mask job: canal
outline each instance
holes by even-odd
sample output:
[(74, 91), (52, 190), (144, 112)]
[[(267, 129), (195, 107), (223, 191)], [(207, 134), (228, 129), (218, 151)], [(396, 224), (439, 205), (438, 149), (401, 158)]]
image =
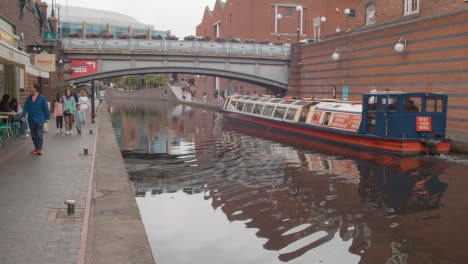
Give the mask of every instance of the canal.
[(367, 152), (278, 134), (252, 127), (229, 122), (219, 112), (165, 102), (133, 102), (113, 100), (109, 107), (115, 132), (131, 181), (153, 253), (158, 264), (215, 263), (251, 263), (260, 264), (283, 263), (383, 263), (393, 264), (414, 263), (466, 263), (468, 256), (464, 242), (467, 235), (468, 211), (467, 188), (468, 158), (463, 156), (419, 157), (397, 157), (383, 153)]

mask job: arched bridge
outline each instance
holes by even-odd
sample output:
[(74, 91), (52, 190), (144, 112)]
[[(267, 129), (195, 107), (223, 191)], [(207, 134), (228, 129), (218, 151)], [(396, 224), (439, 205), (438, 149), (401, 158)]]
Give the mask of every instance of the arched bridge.
[[(69, 61), (80, 60), (96, 60), (97, 65), (91, 65), (98, 69), (94, 73), (72, 78), (65, 76), (65, 80), (79, 83), (88, 81), (125, 75), (159, 73), (181, 73), (213, 76), (239, 80), (271, 88), (287, 89), (289, 72), (290, 56), (290, 46), (284, 46), (238, 43), (225, 43), (194, 41), (144, 40), (130, 39), (119, 40), (111, 39), (81, 39), (67, 38), (62, 40), (64, 51), (63, 55), (64, 59)], [(64, 67), (75, 67), (70, 65)]]

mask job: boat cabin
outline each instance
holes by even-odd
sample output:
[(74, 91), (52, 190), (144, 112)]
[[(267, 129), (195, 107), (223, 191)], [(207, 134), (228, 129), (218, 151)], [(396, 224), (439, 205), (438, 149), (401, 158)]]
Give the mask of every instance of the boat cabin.
[(436, 139), (445, 138), (446, 130), (447, 108), (447, 95), (436, 93), (416, 93), (394, 92), (385, 91), (387, 92), (376, 92), (363, 95), (362, 112), (362, 120), (366, 121), (361, 123), (358, 132), (362, 134), (372, 134), (378, 136), (397, 138), (434, 138)]

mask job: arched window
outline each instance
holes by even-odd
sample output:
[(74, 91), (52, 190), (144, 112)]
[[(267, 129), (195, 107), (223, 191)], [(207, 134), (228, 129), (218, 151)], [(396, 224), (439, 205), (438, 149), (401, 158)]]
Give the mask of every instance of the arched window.
[(376, 8), (375, 4), (371, 3), (373, 4), (369, 4), (366, 8), (366, 25), (375, 24), (376, 22)]

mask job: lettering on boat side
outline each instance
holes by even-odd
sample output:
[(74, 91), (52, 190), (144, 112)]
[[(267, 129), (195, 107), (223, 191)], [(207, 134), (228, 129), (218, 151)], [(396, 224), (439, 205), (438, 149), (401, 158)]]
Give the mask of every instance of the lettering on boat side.
[(419, 132), (431, 132), (432, 130), (431, 118), (430, 116), (426, 116), (422, 117), (421, 116), (417, 116), (416, 119), (416, 131)]

